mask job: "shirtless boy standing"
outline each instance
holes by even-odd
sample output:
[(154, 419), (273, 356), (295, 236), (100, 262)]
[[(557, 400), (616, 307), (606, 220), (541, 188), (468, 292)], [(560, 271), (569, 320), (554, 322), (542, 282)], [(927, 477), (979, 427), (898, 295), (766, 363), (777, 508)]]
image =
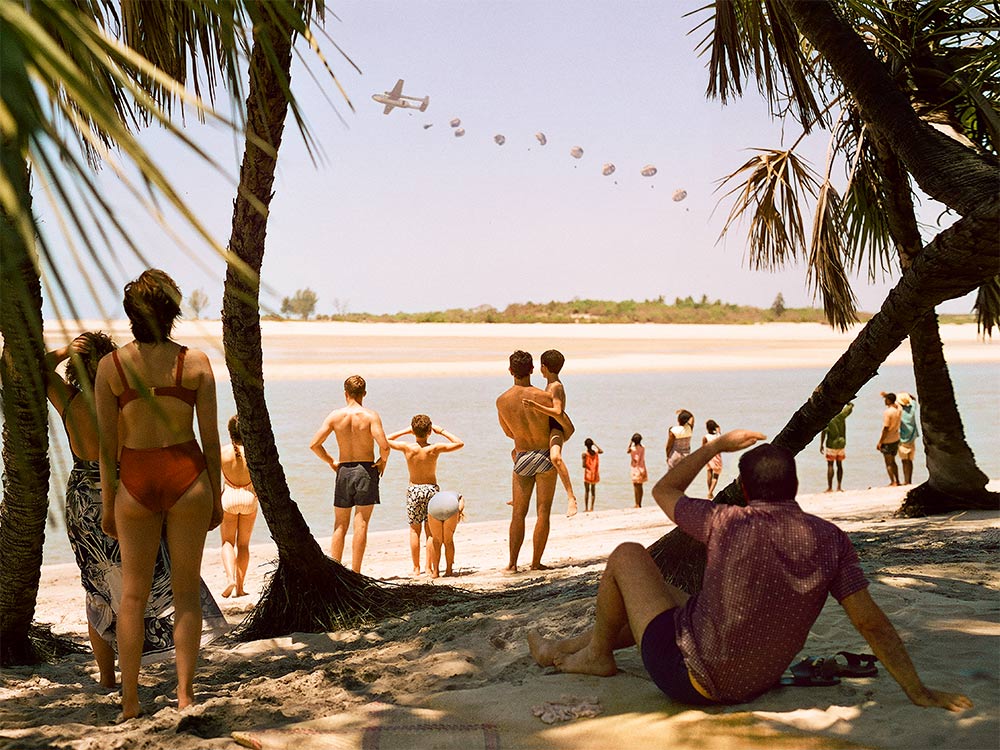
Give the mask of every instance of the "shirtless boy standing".
[[(334, 526), (331, 544), (331, 558), (341, 562), (347, 530), (354, 510), (355, 523), (352, 541), (352, 569), (359, 573), (366, 545), (368, 525), (374, 506), (379, 503), (379, 480), (384, 471), (389, 452), (389, 448), (380, 417), (376, 412), (361, 406), (366, 392), (366, 385), (362, 376), (354, 375), (345, 380), (344, 387), (346, 406), (330, 413), (312, 440), (309, 448), (336, 472), (334, 500)], [(323, 443), (331, 432), (335, 433), (338, 447), (338, 460), (334, 460), (324, 448)], [(374, 443), (379, 446), (379, 459), (375, 460)]]
[(562, 456), (563, 443), (570, 438), (574, 431), (574, 427), (565, 412), (566, 398), (565, 389), (558, 376), (566, 359), (560, 351), (547, 349), (540, 357), (540, 370), (547, 382), (546, 391), (552, 397), (552, 407), (546, 406), (530, 399), (524, 399), (525, 405), (538, 410), (549, 417), (549, 438), (550, 458), (563, 484), (568, 496), (567, 517), (573, 517), (578, 511), (578, 506), (572, 486), (568, 467)]
[[(464, 446), (463, 440), (433, 423), (427, 415), (419, 414), (412, 418), (410, 428), (400, 430), (388, 435), (388, 447), (401, 451), (406, 459), (410, 483), (407, 489), (406, 509), (410, 530), (410, 546), (414, 575), (420, 575), (420, 531), (424, 529), (427, 548), (428, 571), (435, 577), (437, 565), (432, 565), (431, 533), (427, 522), (428, 517), (427, 508), (428, 502), (439, 490), (436, 477), (437, 460), (442, 453), (456, 451)], [(428, 440), (432, 432), (445, 438), (448, 442), (429, 444)], [(399, 441), (400, 437), (412, 433), (416, 439), (416, 443)]]
[(508, 572), (517, 572), (517, 558), (524, 539), (526, 519), (532, 492), (536, 492), (536, 521), (533, 536), (532, 570), (548, 569), (541, 562), (549, 531), (550, 512), (555, 489), (556, 473), (549, 454), (549, 417), (534, 408), (525, 405), (526, 400), (535, 401), (544, 406), (552, 406), (552, 395), (531, 385), (530, 377), (534, 367), (530, 353), (518, 350), (509, 357), (509, 371), (514, 379), (514, 385), (498, 397), (496, 403), (499, 421), (504, 433), (514, 441), (514, 461), (512, 481), (512, 517), (509, 533), (509, 557)]

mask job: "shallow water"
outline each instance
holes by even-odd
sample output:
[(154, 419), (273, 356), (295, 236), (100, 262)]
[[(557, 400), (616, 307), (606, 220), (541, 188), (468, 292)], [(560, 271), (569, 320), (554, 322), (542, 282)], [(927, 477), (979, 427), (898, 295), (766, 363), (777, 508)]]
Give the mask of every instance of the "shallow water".
[[(567, 410), (578, 429), (565, 452), (576, 492), (583, 498), (581, 455), (584, 438), (591, 437), (603, 450), (597, 508), (629, 507), (633, 504), (626, 448), (634, 431), (643, 434), (651, 483), (665, 471), (664, 439), (678, 408), (686, 408), (696, 416), (695, 445), (700, 445), (706, 419), (715, 419), (725, 430), (744, 426), (774, 436), (822, 379), (826, 369), (675, 372), (573, 375), (569, 366), (564, 381), (567, 391)], [(438, 475), (440, 486), (463, 493), (469, 521), (509, 518), (511, 443), (498, 426), (494, 398), (510, 385), (510, 377), (495, 377), (370, 379), (365, 404), (381, 413), (387, 433), (408, 426), (411, 416), (422, 412), (466, 441), (464, 450), (440, 457)], [(315, 537), (330, 537), (334, 473), (308, 449), (312, 437), (329, 411), (344, 404), (341, 381), (278, 381), (267, 383), (268, 404), (280, 456), (293, 496)], [(915, 392), (910, 366), (886, 366), (859, 393), (849, 421), (844, 489), (861, 489), (888, 483), (882, 459), (875, 449), (883, 408), (880, 390)], [(990, 477), (1000, 477), (1000, 389), (994, 364), (960, 364), (950, 367), (966, 432), (981, 469)], [(73, 561), (61, 517), (68, 457), (61, 426), (56, 420), (52, 428), (53, 454), (52, 500), (44, 553), (46, 565)], [(382, 503), (372, 515), (371, 530), (401, 529), (400, 544), (406, 544), (405, 490), (407, 482), (406, 464), (399, 453), (392, 455), (381, 484)], [(799, 455), (800, 490), (805, 493), (825, 490), (825, 461), (818, 451), (818, 438)], [(228, 383), (219, 387), (220, 433), (226, 437), (225, 423), (235, 410)], [(720, 487), (735, 478), (736, 455), (726, 455)], [(927, 477), (919, 442), (913, 482), (919, 483)], [(257, 542), (267, 539), (266, 523), (261, 515), (253, 536)], [(565, 512), (566, 496), (558, 487), (553, 512)], [(703, 494), (706, 485), (701, 477), (693, 483), (692, 494)], [(208, 547), (219, 546), (216, 532), (209, 535)]]

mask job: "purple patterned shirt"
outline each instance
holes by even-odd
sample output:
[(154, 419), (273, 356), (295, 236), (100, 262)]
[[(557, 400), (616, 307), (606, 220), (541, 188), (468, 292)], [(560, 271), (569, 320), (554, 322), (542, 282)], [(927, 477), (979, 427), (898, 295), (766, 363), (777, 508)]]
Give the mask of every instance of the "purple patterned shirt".
[(674, 519), (681, 529), (707, 546), (707, 559), (702, 590), (678, 610), (675, 621), (678, 646), (692, 675), (719, 702), (744, 702), (773, 687), (804, 643), (829, 594), (840, 600), (868, 586), (850, 538), (834, 524), (802, 511), (796, 502), (752, 501), (746, 508), (686, 497), (678, 499)]

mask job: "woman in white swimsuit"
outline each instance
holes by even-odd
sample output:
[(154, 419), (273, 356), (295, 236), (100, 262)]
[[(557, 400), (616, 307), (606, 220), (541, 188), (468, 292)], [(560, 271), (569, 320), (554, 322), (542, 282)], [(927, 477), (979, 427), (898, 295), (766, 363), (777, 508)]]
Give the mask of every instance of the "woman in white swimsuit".
[(223, 487), (222, 491), (223, 519), (220, 527), (222, 544), (221, 555), (227, 578), (227, 585), (221, 595), (227, 598), (231, 596), (241, 597), (248, 594), (243, 585), (249, 562), (249, 542), (257, 515), (258, 503), (245, 458), (241, 452), (242, 444), (238, 416), (234, 416), (229, 420), (228, 427), (232, 443), (221, 449)]

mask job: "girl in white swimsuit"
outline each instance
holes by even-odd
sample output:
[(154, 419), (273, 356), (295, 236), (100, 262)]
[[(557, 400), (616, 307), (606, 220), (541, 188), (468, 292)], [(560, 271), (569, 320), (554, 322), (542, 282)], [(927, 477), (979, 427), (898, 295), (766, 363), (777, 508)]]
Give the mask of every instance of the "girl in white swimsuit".
[(222, 593), (223, 597), (248, 595), (243, 585), (249, 562), (249, 543), (258, 510), (258, 501), (241, 448), (242, 444), (238, 416), (232, 416), (228, 425), (232, 443), (222, 448), (222, 471), (223, 487), (222, 491), (223, 519), (220, 529), (222, 542), (221, 555), (227, 578), (227, 585)]

